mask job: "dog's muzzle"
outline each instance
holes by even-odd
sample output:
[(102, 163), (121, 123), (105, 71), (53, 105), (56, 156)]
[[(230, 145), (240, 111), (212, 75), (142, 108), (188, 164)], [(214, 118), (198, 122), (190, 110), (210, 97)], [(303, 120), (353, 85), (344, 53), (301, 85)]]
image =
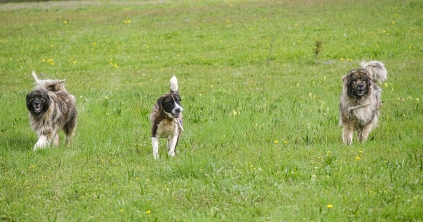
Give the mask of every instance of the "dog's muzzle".
[(40, 102), (34, 102), (33, 106), (35, 114), (36, 113), (40, 113), (42, 109), (41, 104)]
[(173, 108), (171, 114), (176, 118), (178, 118), (180, 114), (183, 110), (183, 109), (180, 105), (175, 102), (175, 108)]
[(358, 84), (357, 87), (357, 95), (360, 96), (364, 95), (364, 91), (365, 93), (364, 89), (364, 85), (362, 84)]
[(172, 110), (172, 115), (176, 118), (178, 118), (180, 114), (183, 110), (183, 108), (181, 107), (177, 107)]

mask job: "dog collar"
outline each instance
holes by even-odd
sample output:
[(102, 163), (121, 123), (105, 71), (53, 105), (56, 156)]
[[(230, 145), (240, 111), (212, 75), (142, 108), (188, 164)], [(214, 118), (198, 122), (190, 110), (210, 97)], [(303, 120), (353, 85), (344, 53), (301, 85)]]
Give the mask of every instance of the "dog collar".
[(371, 104), (369, 103), (365, 104), (355, 106), (348, 108), (348, 112), (349, 111), (360, 108)]

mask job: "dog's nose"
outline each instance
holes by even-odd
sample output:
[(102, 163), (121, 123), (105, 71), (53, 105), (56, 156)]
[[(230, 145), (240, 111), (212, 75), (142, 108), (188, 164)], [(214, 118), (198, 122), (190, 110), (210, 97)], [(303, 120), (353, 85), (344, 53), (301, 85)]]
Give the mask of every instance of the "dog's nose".
[(356, 85), (359, 87), (357, 88), (363, 88), (364, 85), (360, 83), (361, 84)]
[(175, 108), (175, 110), (173, 110), (177, 113), (180, 113), (181, 111), (181, 109), (179, 108)]

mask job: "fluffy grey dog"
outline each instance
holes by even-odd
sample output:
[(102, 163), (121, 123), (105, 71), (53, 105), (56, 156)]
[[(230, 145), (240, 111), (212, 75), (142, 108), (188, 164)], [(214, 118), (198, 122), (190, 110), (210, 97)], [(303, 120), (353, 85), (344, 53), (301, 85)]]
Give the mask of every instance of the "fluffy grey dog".
[(344, 144), (349, 145), (353, 144), (353, 134), (355, 130), (358, 135), (358, 140), (362, 142), (366, 141), (371, 130), (377, 125), (380, 107), (381, 107), (381, 88), (375, 83), (377, 82), (381, 83), (387, 79), (387, 71), (384, 66), (384, 64), (378, 61), (360, 62), (361, 68), (349, 71), (343, 78), (343, 90), (341, 96), (339, 108), (340, 110), (340, 121), (343, 127), (343, 132), (342, 136)]
[(77, 123), (77, 118), (76, 101), (74, 96), (68, 93), (64, 85), (65, 80), (39, 80), (34, 70), (32, 74), (36, 82), (36, 88), (26, 96), (26, 103), (29, 114), (30, 126), (36, 133), (38, 137), (38, 141), (34, 146), (34, 150), (52, 145), (59, 146), (59, 130), (62, 129), (66, 135), (66, 143), (70, 145)]

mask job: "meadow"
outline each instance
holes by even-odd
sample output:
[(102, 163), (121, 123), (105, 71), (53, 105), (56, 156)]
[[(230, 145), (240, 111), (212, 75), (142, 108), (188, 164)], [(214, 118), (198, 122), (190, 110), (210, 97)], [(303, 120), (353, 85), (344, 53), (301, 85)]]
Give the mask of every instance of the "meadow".
[[(423, 221), (423, 80), (423, 0), (351, 0), (189, 1), (59, 1), (32, 3), (0, 3), (0, 221)], [(338, 107), (342, 84), (342, 76), (365, 60), (383, 61), (388, 71), (388, 80), (381, 85), (383, 103), (378, 127), (372, 131), (367, 142), (344, 146), (342, 142)], [(42, 78), (66, 79), (66, 88), (76, 97), (79, 116), (76, 135), (71, 146), (52, 147), (34, 152), (33, 147), (38, 138), (30, 128), (24, 97), (34, 88), (32, 69)], [(154, 162), (151, 147), (149, 114), (156, 100), (169, 90), (168, 84), (172, 74), (177, 76), (184, 109), (184, 130), (174, 158), (167, 157), (164, 139), (160, 141), (160, 159)]]

